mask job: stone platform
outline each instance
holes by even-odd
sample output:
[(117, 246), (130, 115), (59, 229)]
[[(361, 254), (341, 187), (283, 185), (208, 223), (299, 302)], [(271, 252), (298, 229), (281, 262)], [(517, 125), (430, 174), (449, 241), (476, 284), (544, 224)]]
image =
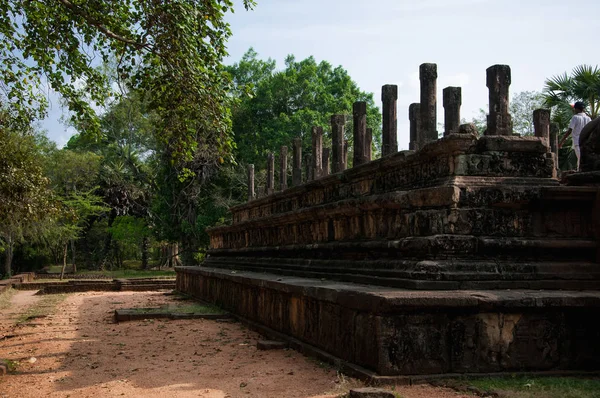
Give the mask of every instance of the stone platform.
[(494, 136), (477, 138), (468, 134), (451, 134), (416, 151), (402, 152), (231, 208), (233, 224), (210, 229), (211, 245), (204, 266), (365, 283), (394, 287), (433, 290), (458, 289), (548, 289), (581, 290), (600, 288), (600, 269), (596, 261), (599, 249), (597, 216), (600, 191), (597, 186), (560, 186), (554, 175), (553, 157), (545, 140), (535, 137), (512, 137)]
[(214, 303), (252, 323), (268, 334), (275, 332), (278, 338), (288, 338), (301, 343), (294, 346), (312, 354), (327, 353), (326, 359), (338, 362), (343, 369), (357, 376), (368, 378), (404, 375), (440, 375), (452, 373), (473, 373), (577, 370), (600, 370), (600, 291), (470, 290), (419, 291), (297, 277), (199, 267), (178, 267), (177, 289), (200, 299)]
[[(565, 177), (565, 186), (557, 180), (558, 128), (550, 129), (550, 110), (533, 112), (535, 137), (514, 136), (509, 105), (510, 67), (495, 65), (486, 70), (490, 101), (486, 132), (479, 138), (473, 125), (459, 125), (460, 89), (444, 88), (445, 128), (443, 137), (437, 140), (435, 64), (423, 64), (420, 69), (421, 101), (409, 107), (411, 150), (397, 152), (396, 109), (397, 87), (383, 86), (383, 157), (372, 161), (372, 133), (366, 127), (366, 103), (358, 102), (353, 105), (353, 167), (348, 170), (343, 115), (332, 115), (332, 174), (329, 174), (329, 151), (323, 148), (323, 127), (313, 126), (311, 160), (306, 169), (307, 182), (302, 183), (301, 138), (295, 139), (291, 189), (287, 187), (287, 147), (280, 148), (280, 191), (275, 193), (273, 153), (268, 156), (265, 196), (255, 198), (253, 165), (248, 170), (248, 203), (232, 207), (232, 224), (209, 229), (210, 247), (202, 267), (177, 267), (177, 290), (223, 307), (268, 335), (287, 340), (291, 346), (336, 363), (346, 372), (373, 380), (432, 375), (485, 374), (500, 372), (600, 371), (600, 180), (595, 167)], [(582, 159), (582, 166), (599, 164)]]

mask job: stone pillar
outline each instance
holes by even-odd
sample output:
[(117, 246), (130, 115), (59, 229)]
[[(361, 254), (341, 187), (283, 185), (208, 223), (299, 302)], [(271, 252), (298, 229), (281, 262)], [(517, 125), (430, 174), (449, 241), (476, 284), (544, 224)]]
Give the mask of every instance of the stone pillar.
[(248, 180), (247, 178), (248, 194), (248, 201), (255, 199), (255, 195), (254, 166), (253, 164), (249, 164), (247, 170), (247, 174)]
[(353, 124), (354, 146), (354, 152), (353, 165), (354, 167), (366, 163), (365, 152), (366, 119), (366, 102), (355, 102), (353, 105)]
[(486, 84), (489, 90), (489, 114), (487, 117), (487, 126), (486, 135), (502, 135), (511, 136), (513, 133), (513, 128), (512, 119), (509, 113), (509, 87), (511, 83), (511, 71), (509, 65), (496, 65), (489, 67), (486, 71)]
[(537, 137), (546, 138), (549, 142), (550, 138), (550, 109), (536, 109), (533, 113), (534, 135)]
[(306, 158), (306, 167), (305, 165), (306, 171), (306, 179), (307, 181), (311, 181), (314, 179), (312, 163), (312, 155), (307, 155)]
[(420, 109), (421, 121), (420, 130), (422, 133), (422, 141), (419, 145), (420, 147), (428, 142), (438, 140), (437, 125), (437, 102), (436, 93), (437, 65), (432, 63), (425, 63), (420, 65)]
[(461, 90), (461, 87), (446, 87), (443, 91), (444, 120), (445, 126), (444, 136), (448, 135), (452, 133), (457, 133), (460, 123)]
[(365, 144), (364, 153), (365, 161), (369, 163), (372, 159), (372, 128), (367, 128), (366, 131), (365, 137), (365, 141), (364, 146)]
[(313, 169), (312, 173), (313, 179), (317, 179), (321, 177), (322, 173), (322, 160), (323, 138), (323, 127), (312, 126), (312, 167)]
[(384, 85), (382, 88), (382, 111), (383, 115), (382, 132), (382, 156), (385, 156), (398, 152), (397, 135), (397, 109), (398, 87), (397, 85)]
[(342, 170), (346, 170), (348, 166), (348, 152), (349, 144), (347, 140), (344, 140), (343, 162), (343, 165)]
[(551, 151), (553, 155), (555, 163), (555, 167), (558, 172), (559, 169), (558, 146), (558, 141), (560, 130), (558, 123), (551, 123), (549, 128), (550, 144)]
[(328, 176), (330, 173), (330, 152), (331, 152), (330, 148), (323, 148), (322, 153), (322, 176)]
[(273, 194), (274, 190), (274, 155), (271, 153), (268, 154), (267, 165), (267, 174), (266, 187), (265, 191), (266, 195), (270, 195)]
[(287, 146), (282, 146), (280, 150), (280, 167), (279, 176), (280, 190), (283, 191), (287, 189), (287, 158), (288, 150)]
[(333, 173), (337, 173), (342, 171), (345, 169), (344, 164), (344, 139), (345, 119), (345, 115), (331, 115), (332, 141), (332, 166), (331, 168)]
[(421, 131), (420, 126), (421, 126), (420, 103), (412, 103), (409, 107), (410, 134), (409, 150), (418, 150), (422, 144)]
[(293, 141), (293, 159), (292, 182), (292, 186), (298, 186), (302, 184), (302, 142), (301, 138), (297, 137)]

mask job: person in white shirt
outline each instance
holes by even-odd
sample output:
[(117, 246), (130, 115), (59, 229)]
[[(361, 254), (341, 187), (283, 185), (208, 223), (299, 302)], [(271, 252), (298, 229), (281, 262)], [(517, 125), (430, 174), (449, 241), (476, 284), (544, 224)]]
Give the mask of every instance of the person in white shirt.
[(582, 102), (576, 102), (573, 106), (574, 115), (571, 120), (567, 131), (563, 137), (559, 145), (560, 149), (564, 143), (569, 136), (572, 135), (572, 145), (577, 157), (577, 171), (579, 171), (580, 163), (580, 153), (579, 138), (581, 131), (585, 125), (591, 121), (591, 118), (584, 112), (585, 106)]

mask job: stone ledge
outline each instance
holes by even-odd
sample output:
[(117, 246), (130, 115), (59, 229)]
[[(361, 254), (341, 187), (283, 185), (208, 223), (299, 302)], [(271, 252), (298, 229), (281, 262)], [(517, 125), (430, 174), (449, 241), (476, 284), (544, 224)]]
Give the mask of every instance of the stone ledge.
[(475, 290), (419, 291), (332, 281), (328, 281), (299, 277), (284, 277), (280, 275), (199, 267), (176, 267), (177, 272), (220, 278), (236, 283), (277, 290), (289, 294), (296, 294), (330, 302), (342, 303), (349, 308), (371, 312), (376, 314), (393, 313), (397, 311), (404, 311), (408, 308), (415, 310), (432, 310), (436, 311), (446, 308), (474, 309), (487, 311), (531, 308), (580, 308), (589, 307), (600, 308), (600, 291), (543, 291), (521, 290)]
[(591, 250), (597, 248), (597, 243), (592, 239), (520, 238), (512, 238), (464, 235), (439, 234), (430, 236), (409, 236), (404, 238), (391, 240), (380, 239), (376, 240), (359, 240), (335, 242), (322, 242), (310, 244), (296, 244), (276, 246), (262, 246), (231, 248), (214, 248), (207, 251), (208, 255), (237, 255), (279, 252), (305, 252), (304, 258), (311, 258), (310, 251), (386, 250), (403, 251), (409, 256), (412, 250), (418, 250), (422, 255), (430, 257), (435, 249), (439, 247), (439, 254), (447, 253), (455, 256), (461, 253), (472, 255), (477, 255), (480, 249), (499, 249), (530, 250), (537, 249), (546, 250), (550, 249), (565, 250), (570, 249), (583, 250), (587, 249)]

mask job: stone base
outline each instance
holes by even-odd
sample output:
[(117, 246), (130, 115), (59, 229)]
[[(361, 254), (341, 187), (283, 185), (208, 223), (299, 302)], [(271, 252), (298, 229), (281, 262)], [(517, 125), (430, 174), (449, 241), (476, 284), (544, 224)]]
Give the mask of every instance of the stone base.
[(600, 187), (600, 171), (593, 171), (589, 172), (576, 172), (565, 176), (565, 184), (573, 186), (596, 186)]
[(305, 278), (198, 267), (179, 267), (177, 271), (177, 290), (203, 300), (214, 303), (254, 324), (281, 335), (269, 338), (279, 338), (284, 335), (326, 358), (339, 361), (343, 368), (367, 375), (371, 372), (378, 377), (395, 377), (403, 375), (425, 375), (578, 370), (583, 371), (600, 370), (600, 292), (503, 290), (416, 291)]

